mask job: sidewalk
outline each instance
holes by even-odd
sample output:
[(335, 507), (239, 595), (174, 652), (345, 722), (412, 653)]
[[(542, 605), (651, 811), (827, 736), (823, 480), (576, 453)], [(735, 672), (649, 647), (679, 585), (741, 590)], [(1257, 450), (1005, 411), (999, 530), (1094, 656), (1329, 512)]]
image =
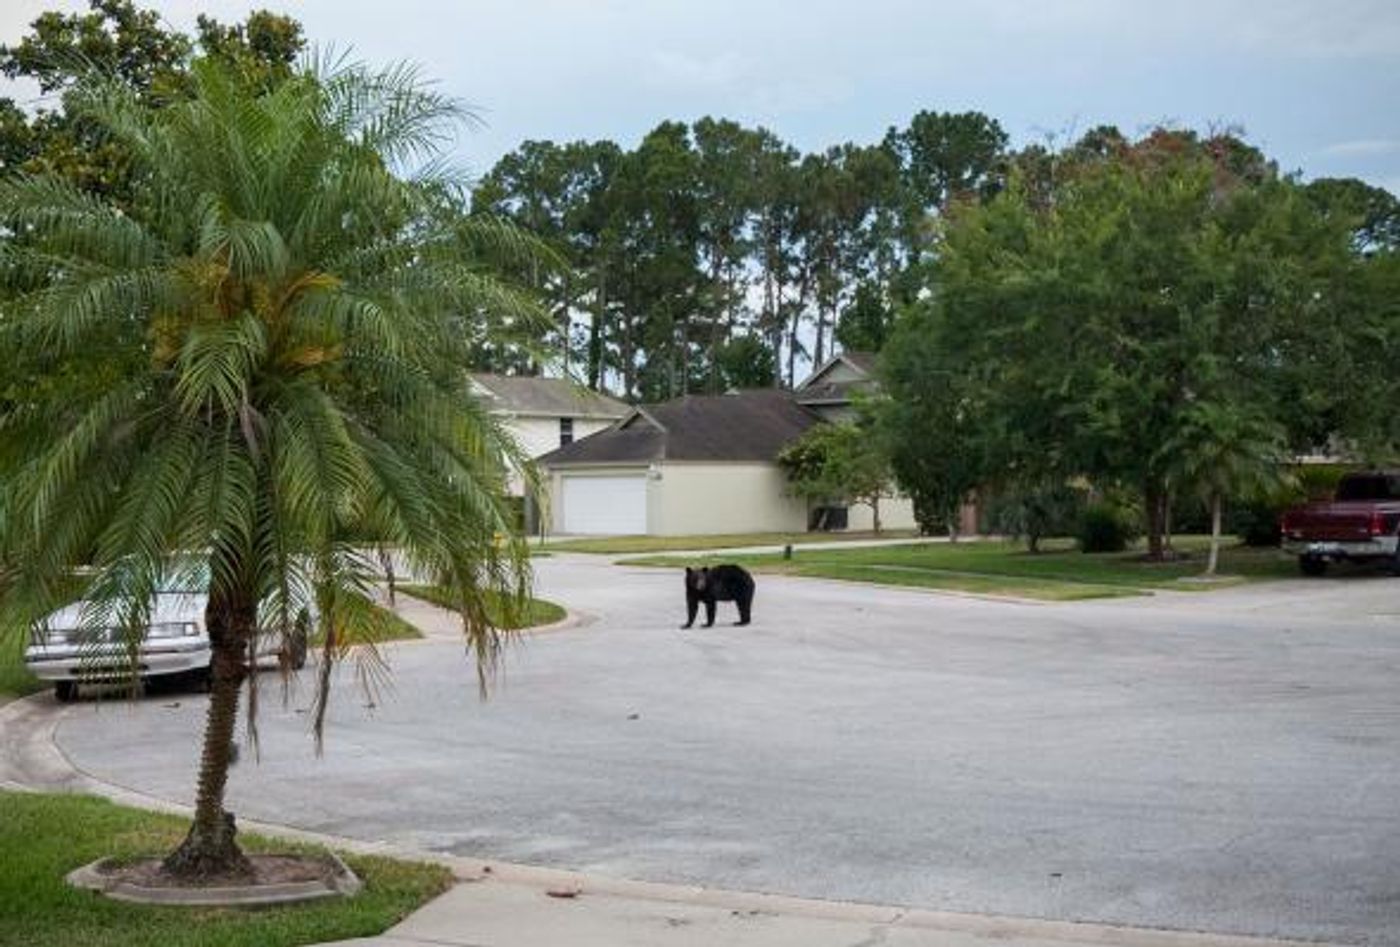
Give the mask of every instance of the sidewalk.
[[(1008, 918), (817, 901), (643, 883), (587, 879), (562, 873), (501, 865), (502, 876), (462, 883), (382, 936), (340, 942), (322, 947), (878, 947), (1084, 947), (1301, 947), (1298, 942)], [(542, 884), (550, 874), (562, 879), (554, 885)]]

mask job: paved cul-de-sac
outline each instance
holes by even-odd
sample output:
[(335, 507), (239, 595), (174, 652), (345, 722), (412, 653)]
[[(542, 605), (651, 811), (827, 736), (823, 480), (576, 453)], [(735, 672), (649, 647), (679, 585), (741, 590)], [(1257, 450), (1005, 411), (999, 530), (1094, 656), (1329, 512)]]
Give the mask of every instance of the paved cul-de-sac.
[[(540, 593), (585, 616), (581, 627), (527, 637), (513, 648), (492, 699), (479, 702), (472, 665), (457, 642), (430, 640), (386, 649), (393, 678), (369, 697), (358, 686), (354, 665), (341, 668), (323, 757), (312, 751), (308, 681), (281, 700), (273, 676), (263, 677), (260, 760), (245, 750), (230, 782), (230, 807), (242, 816), (345, 836), (624, 877), (961, 911), (1380, 944), (1400, 944), (1400, 580), (1374, 576), (1076, 604), (1019, 604), (812, 580), (760, 576), (753, 626), (685, 630), (680, 575), (561, 555), (538, 562)], [(71, 762), (99, 779), (172, 800), (190, 799), (205, 698), (193, 694), (159, 694), (133, 705), (85, 702), (65, 710), (56, 740)]]

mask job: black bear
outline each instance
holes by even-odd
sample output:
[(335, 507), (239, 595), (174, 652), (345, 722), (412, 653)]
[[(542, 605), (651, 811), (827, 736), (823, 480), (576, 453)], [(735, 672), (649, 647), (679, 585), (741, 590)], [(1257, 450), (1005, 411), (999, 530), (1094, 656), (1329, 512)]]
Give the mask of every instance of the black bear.
[(741, 626), (749, 624), (751, 608), (756, 583), (747, 571), (736, 565), (720, 565), (695, 569), (687, 567), (685, 581), (688, 620), (683, 629), (690, 628), (695, 620), (699, 603), (704, 602), (706, 613), (706, 628), (714, 624), (717, 601), (735, 601), (741, 620), (736, 624)]

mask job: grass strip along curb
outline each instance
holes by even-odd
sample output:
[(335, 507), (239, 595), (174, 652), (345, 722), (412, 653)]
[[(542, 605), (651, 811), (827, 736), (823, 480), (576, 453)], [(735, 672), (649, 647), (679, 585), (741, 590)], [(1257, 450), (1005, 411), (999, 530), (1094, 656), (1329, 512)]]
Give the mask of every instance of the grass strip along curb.
[(887, 531), (877, 534), (870, 532), (808, 533), (759, 533), (686, 536), (630, 536), (551, 541), (547, 548), (554, 551), (600, 554), (607, 555), (657, 553), (680, 551), (787, 545), (802, 546), (863, 540), (913, 539), (917, 534), (911, 530)]
[[(1051, 541), (1040, 554), (1028, 553), (1022, 544), (990, 541), (853, 548), (795, 548), (791, 560), (779, 554), (726, 554), (722, 560), (745, 566), (753, 571), (1051, 601), (1063, 601), (1151, 594), (1153, 590), (1202, 591), (1253, 581), (1291, 577), (1297, 572), (1293, 560), (1276, 549), (1228, 548), (1222, 551), (1220, 581), (1209, 583), (1195, 581), (1202, 569), (1201, 537), (1177, 537), (1176, 548), (1184, 557), (1164, 562), (1146, 562), (1140, 550), (1107, 554), (1086, 554), (1075, 551), (1067, 541)], [(622, 560), (625, 565), (676, 567), (719, 561), (716, 557), (649, 556)]]
[[(543, 599), (530, 599), (522, 621), (506, 623), (500, 596), (487, 592), (487, 609), (497, 627), (513, 630), (530, 628), (553, 624), (564, 619), (568, 613), (563, 607)], [(408, 584), (396, 586), (396, 591), (410, 595), (449, 610), (456, 610), (455, 599), (450, 591), (439, 586), (431, 585)]]
[[(103, 856), (122, 860), (172, 851), (188, 829), (188, 819), (127, 808), (96, 797), (0, 792), (0, 859), (6, 867), (0, 874), (0, 947), (46, 944), (92, 947), (285, 947), (377, 935), (452, 885), (451, 871), (439, 866), (378, 857), (337, 853), (365, 883), (356, 897), (261, 909), (155, 907), (118, 902), (65, 884), (65, 873)], [(248, 852), (323, 852), (317, 846), (241, 833), (239, 840)]]

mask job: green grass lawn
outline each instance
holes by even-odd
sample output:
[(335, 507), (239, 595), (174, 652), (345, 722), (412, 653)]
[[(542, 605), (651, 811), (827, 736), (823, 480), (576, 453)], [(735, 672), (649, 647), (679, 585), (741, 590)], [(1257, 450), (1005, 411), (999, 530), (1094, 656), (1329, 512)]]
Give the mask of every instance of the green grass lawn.
[(551, 541), (546, 548), (553, 551), (607, 554), (627, 554), (793, 544), (808, 545), (851, 540), (912, 538), (917, 534), (911, 530), (884, 530), (878, 536), (872, 532), (805, 533), (756, 533), (669, 537), (657, 536), (630, 536)]
[[(254, 910), (156, 907), (121, 903), (89, 891), (70, 888), (62, 879), (70, 870), (102, 857), (128, 858), (163, 854), (176, 846), (188, 827), (184, 819), (122, 807), (96, 797), (0, 793), (0, 947), (32, 947), (36, 945), (78, 945), (96, 947), (278, 947), (378, 935), (451, 885), (451, 873), (442, 867), (375, 857), (341, 855), (366, 885), (354, 898)], [(315, 851), (305, 845), (243, 834), (239, 839), (247, 851)]]
[[(371, 640), (376, 644), (385, 642), (420, 639), (424, 636), (417, 628), (390, 610), (376, 605), (374, 606), (375, 622)], [(324, 643), (324, 635), (318, 631), (311, 636), (311, 645), (313, 649)]]
[[(1084, 554), (1074, 550), (1069, 540), (1048, 541), (1040, 554), (1029, 554), (1022, 543), (986, 541), (847, 549), (806, 548), (794, 551), (791, 561), (779, 555), (728, 555), (722, 558), (757, 571), (1050, 600), (1068, 600), (1145, 594), (1155, 589), (1204, 590), (1255, 580), (1295, 576), (1296, 561), (1276, 549), (1254, 549), (1232, 544), (1222, 550), (1218, 581), (1208, 583), (1193, 581), (1203, 571), (1206, 537), (1175, 537), (1174, 548), (1186, 557), (1160, 563), (1144, 561), (1141, 548), (1118, 554)], [(695, 563), (696, 559), (654, 556), (624, 561), (629, 564), (675, 567)]]
[(26, 668), (23, 662), (23, 652), (26, 642), (22, 637), (14, 637), (0, 638), (0, 706), (16, 698), (42, 689), (45, 685), (36, 679)]
[[(521, 629), (547, 625), (562, 620), (567, 614), (566, 610), (553, 602), (541, 599), (531, 599), (528, 605), (526, 614), (521, 622), (505, 623), (499, 598), (495, 596), (488, 596), (488, 608), (499, 628)], [(410, 584), (398, 586), (399, 591), (430, 602), (444, 608), (455, 609), (453, 598), (448, 591), (439, 586)]]

